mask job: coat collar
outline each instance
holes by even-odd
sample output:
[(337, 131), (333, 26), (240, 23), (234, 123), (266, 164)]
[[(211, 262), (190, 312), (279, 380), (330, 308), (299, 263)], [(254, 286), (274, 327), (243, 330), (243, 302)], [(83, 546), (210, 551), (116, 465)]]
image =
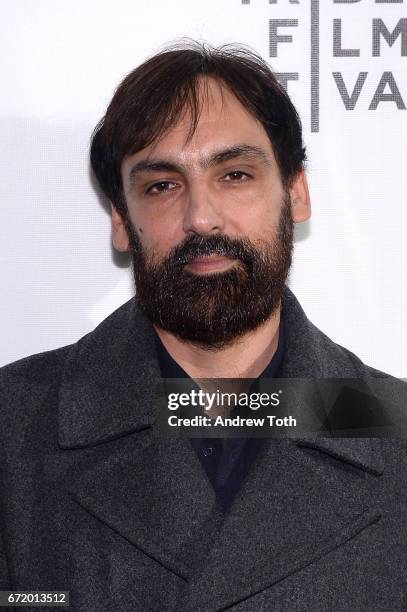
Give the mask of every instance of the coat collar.
[[(101, 323), (97, 328), (70, 347), (62, 376), (59, 395), (59, 443), (62, 448), (82, 448), (103, 443), (152, 426), (157, 417), (156, 389), (160, 376), (153, 329), (137, 302), (136, 298), (132, 298)], [(293, 293), (287, 288), (284, 295), (282, 312), (285, 321), (286, 343), (282, 375), (288, 378), (293, 377), (304, 378), (357, 377), (361, 375), (348, 353), (336, 345), (310, 323)], [(379, 474), (383, 469), (380, 439), (357, 439), (319, 438), (297, 441), (297, 445), (312, 447), (369, 472)]]
[(68, 448), (92, 446), (151, 426), (156, 417), (155, 387), (160, 375), (154, 344), (154, 331), (134, 297), (109, 316), (92, 332), (86, 335), (70, 348), (66, 361), (61, 382), (59, 396), (59, 443), (62, 448)]

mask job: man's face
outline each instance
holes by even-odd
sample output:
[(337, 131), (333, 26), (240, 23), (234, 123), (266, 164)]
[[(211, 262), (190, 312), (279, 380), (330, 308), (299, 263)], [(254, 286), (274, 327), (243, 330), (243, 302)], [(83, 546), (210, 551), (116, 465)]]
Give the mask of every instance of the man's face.
[(293, 221), (303, 220), (309, 217), (309, 205), (305, 177), (302, 172), (289, 190), (284, 189), (270, 141), (263, 127), (226, 88), (221, 91), (215, 80), (209, 78), (198, 123), (192, 138), (188, 138), (191, 122), (188, 113), (160, 139), (144, 149), (124, 159), (121, 170), (128, 215), (126, 225), (113, 207), (113, 241), (118, 250), (132, 250), (137, 296), (153, 323), (183, 339), (218, 349), (266, 321), (278, 307), (291, 260)]

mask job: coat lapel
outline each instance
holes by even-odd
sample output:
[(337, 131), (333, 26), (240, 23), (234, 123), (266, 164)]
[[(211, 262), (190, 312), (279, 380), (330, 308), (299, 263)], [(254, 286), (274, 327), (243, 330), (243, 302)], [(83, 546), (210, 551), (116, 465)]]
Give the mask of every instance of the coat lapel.
[[(381, 470), (380, 449), (373, 450), (371, 455), (359, 446), (360, 454), (352, 445), (340, 447), (339, 440), (330, 440), (325, 444), (320, 441), (318, 447), (308, 440), (305, 444), (288, 440), (270, 440), (265, 450), (256, 462), (220, 528), (219, 533), (199, 573), (195, 575), (186, 587), (180, 609), (198, 611), (225, 609), (263, 591), (324, 557), (380, 520), (380, 513), (375, 506), (374, 483), (377, 469)], [(344, 469), (343, 461), (354, 466), (355, 470)], [(326, 454), (335, 455), (336, 460), (326, 461)]]
[(95, 518), (101, 521), (120, 536), (185, 581), (190, 577), (194, 563), (198, 560), (199, 552), (214, 516), (215, 495), (188, 441), (175, 439), (165, 440), (156, 438), (150, 431), (120, 439), (120, 444), (115, 444), (115, 450), (85, 472), (70, 488), (74, 499)]
[(190, 575), (194, 559), (198, 558), (199, 548), (205, 544), (203, 534), (208, 532), (208, 523), (214, 518), (215, 494), (188, 440), (160, 438), (154, 425), (157, 417), (157, 382), (160, 376), (156, 356), (153, 331), (133, 299), (108, 318), (93, 332), (73, 346), (68, 357), (60, 387), (59, 402), (59, 446), (64, 449), (87, 449), (87, 460), (85, 466), (69, 485), (74, 499), (90, 514), (168, 569), (185, 579)]

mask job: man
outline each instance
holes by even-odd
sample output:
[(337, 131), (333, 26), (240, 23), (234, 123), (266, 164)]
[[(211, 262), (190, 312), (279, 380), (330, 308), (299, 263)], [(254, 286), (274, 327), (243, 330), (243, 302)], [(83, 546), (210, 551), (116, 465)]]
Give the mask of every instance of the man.
[(159, 409), (153, 391), (160, 377), (183, 379), (360, 379), (385, 377), (325, 336), (308, 321), (295, 297), (285, 286), (292, 256), (293, 224), (309, 219), (310, 209), (300, 122), (292, 103), (266, 64), (248, 50), (194, 45), (162, 52), (135, 69), (120, 85), (93, 136), (91, 152), (92, 169), (111, 204), (113, 245), (132, 254), (136, 295), (78, 343), (21, 360), (2, 369), (1, 448), (0, 588), (11, 590), (69, 591), (73, 610), (313, 610), (405, 610), (407, 540), (405, 482), (405, 443), (400, 440), (324, 437), (273, 439), (244, 436), (236, 439), (165, 437), (158, 426)]

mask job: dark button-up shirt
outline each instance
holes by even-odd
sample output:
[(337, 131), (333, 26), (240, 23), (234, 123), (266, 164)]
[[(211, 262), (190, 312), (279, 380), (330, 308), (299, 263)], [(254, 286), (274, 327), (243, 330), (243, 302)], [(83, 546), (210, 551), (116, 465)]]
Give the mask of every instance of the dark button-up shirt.
[[(233, 500), (260, 449), (266, 443), (266, 438), (191, 438), (190, 442), (196, 453), (215, 491), (217, 498), (223, 509), (227, 508)], [(156, 333), (157, 352), (162, 378), (188, 378), (188, 375), (170, 355)], [(258, 378), (269, 378), (278, 377), (280, 372), (284, 353), (284, 321), (280, 321), (278, 346), (272, 360)]]

